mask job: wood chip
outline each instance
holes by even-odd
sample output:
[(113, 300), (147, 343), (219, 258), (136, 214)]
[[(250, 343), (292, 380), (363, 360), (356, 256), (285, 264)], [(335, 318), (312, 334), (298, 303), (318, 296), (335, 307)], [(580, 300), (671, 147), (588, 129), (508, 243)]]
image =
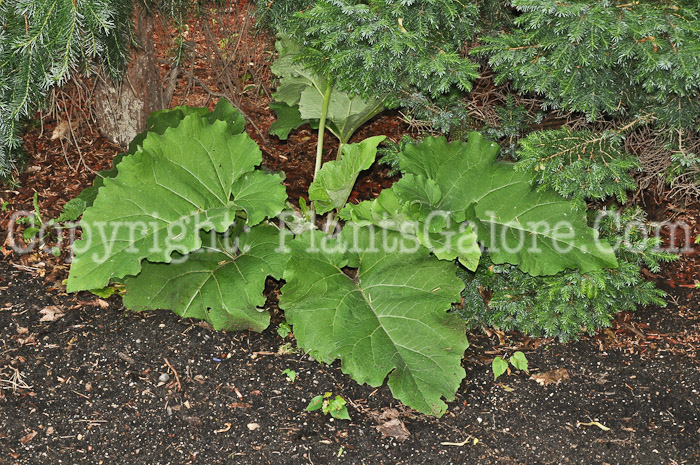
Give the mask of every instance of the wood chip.
[(215, 434), (218, 434), (222, 433), (227, 432), (231, 429), (231, 423), (227, 423), (229, 422), (225, 423), (225, 427), (214, 431)]
[(577, 427), (582, 426), (596, 426), (602, 430), (605, 431), (610, 431), (610, 428), (605, 426), (597, 421), (592, 421), (590, 422), (577, 422)]
[(391, 437), (395, 438), (398, 442), (402, 442), (410, 437), (410, 433), (401, 419), (393, 419), (374, 427), (382, 434), (382, 438)]
[(23, 444), (25, 444), (32, 440), (37, 434), (37, 432), (36, 431), (32, 431), (22, 436), (24, 437), (20, 438), (20, 442)]
[(129, 364), (132, 365), (136, 364), (136, 362), (134, 359), (127, 355), (121, 352), (119, 352), (118, 355), (119, 358), (125, 361)]

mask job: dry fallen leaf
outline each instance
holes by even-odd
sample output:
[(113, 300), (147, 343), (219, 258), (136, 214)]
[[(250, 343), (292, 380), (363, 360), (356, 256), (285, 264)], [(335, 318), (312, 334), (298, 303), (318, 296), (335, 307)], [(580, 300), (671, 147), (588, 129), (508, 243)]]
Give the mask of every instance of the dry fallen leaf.
[(374, 427), (382, 434), (382, 438), (391, 437), (395, 438), (399, 442), (405, 441), (410, 435), (410, 433), (403, 422), (403, 421), (399, 419), (400, 413), (397, 409), (389, 408), (380, 413), (378, 412), (373, 412), (369, 414), (381, 424)]
[(401, 419), (392, 419), (374, 427), (382, 434), (382, 438), (391, 437), (395, 438), (398, 442), (402, 442), (409, 438), (410, 433)]
[(109, 308), (109, 304), (108, 302), (104, 300), (99, 298), (95, 298), (94, 300), (86, 301), (80, 301), (78, 302), (82, 305), (94, 307), (99, 307), (103, 309)]
[(39, 313), (43, 315), (39, 321), (44, 322), (51, 322), (55, 321), (65, 315), (63, 309), (57, 306), (48, 306), (41, 309)]
[(530, 378), (536, 381), (539, 385), (546, 386), (553, 383), (558, 384), (563, 381), (569, 380), (570, 378), (569, 372), (564, 368), (560, 368), (558, 369), (549, 371), (544, 373), (531, 375)]
[(194, 324), (194, 325), (209, 330), (214, 331), (214, 330), (213, 326), (209, 323), (205, 321), (199, 321), (195, 323)]
[(394, 419), (398, 419), (400, 415), (400, 413), (397, 409), (393, 408), (387, 408), (387, 409), (377, 416), (377, 420), (384, 421), (392, 420)]
[(61, 138), (66, 138), (68, 134), (70, 128), (70, 124), (68, 120), (61, 120), (56, 126), (52, 133), (50, 140), (55, 140)]
[(70, 135), (71, 130), (74, 131), (78, 129), (80, 121), (60, 120), (57, 124), (52, 133), (50, 140), (63, 139), (68, 139)]

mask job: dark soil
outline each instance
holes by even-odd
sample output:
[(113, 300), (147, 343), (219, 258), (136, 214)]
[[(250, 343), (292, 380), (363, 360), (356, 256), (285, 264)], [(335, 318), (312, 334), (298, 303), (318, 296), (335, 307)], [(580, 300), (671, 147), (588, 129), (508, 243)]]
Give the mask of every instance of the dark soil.
[[(323, 464), (327, 463), (406, 464), (438, 463), (551, 464), (700, 464), (700, 365), (697, 358), (700, 329), (697, 296), (685, 296), (666, 310), (650, 309), (621, 317), (613, 329), (575, 343), (563, 344), (548, 340), (526, 340), (510, 334), (500, 346), (497, 339), (473, 334), (464, 362), (467, 377), (444, 418), (432, 419), (406, 409), (393, 400), (387, 387), (376, 389), (354, 383), (335, 366), (323, 366), (294, 350), (272, 327), (262, 333), (218, 333), (167, 312), (127, 313), (116, 296), (105, 302), (89, 295), (66, 295), (57, 290), (47, 291), (42, 281), (4, 260), (0, 262), (0, 382), (0, 463), (5, 464)], [(505, 375), (495, 383), (490, 368), (491, 357), (525, 349), (532, 375), (566, 368), (570, 378), (542, 386), (522, 372)], [(327, 391), (342, 395), (349, 402), (352, 421), (340, 421), (304, 410), (310, 398)], [(398, 417), (411, 435), (403, 442), (381, 435), (377, 416), (391, 408), (398, 409)], [(293, 384), (281, 372), (289, 368), (299, 373)], [(44, 316), (54, 316), (64, 313), (54, 321), (39, 321)]]

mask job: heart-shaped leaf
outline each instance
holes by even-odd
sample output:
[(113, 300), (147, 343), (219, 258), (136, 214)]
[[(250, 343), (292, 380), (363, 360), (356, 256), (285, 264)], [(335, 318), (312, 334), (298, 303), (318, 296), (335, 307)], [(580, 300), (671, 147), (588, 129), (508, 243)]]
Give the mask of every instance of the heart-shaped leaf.
[[(279, 56), (271, 67), (272, 72), (281, 79), (274, 96), (276, 102), (285, 104), (287, 107), (279, 106), (275, 107), (278, 117), (278, 122), (270, 130), (286, 137), (289, 131), (308, 121), (321, 119), (325, 91), (330, 83), (322, 76), (317, 75), (306, 67), (297, 63), (295, 59), (300, 49), (298, 45), (286, 38), (282, 38), (277, 41), (276, 46)], [(352, 97), (348, 94), (332, 88), (327, 113), (327, 127), (342, 143), (347, 143), (355, 131), (366, 122), (384, 110), (384, 98), (374, 97), (365, 100), (357, 96)], [(297, 109), (298, 115), (290, 110), (293, 108)]]
[[(249, 226), (258, 223), (266, 216), (272, 216), (282, 211), (287, 194), (278, 175), (253, 173), (254, 167), (261, 162), (261, 152), (247, 134), (232, 135), (229, 124), (222, 121), (209, 122), (195, 113), (185, 117), (177, 127), (167, 129), (163, 134), (149, 133), (136, 153), (123, 159), (118, 166), (118, 175), (114, 178), (106, 178), (92, 206), (86, 210), (81, 223), (83, 230), (82, 239), (74, 244), (75, 257), (72, 264), (67, 285), (68, 291), (103, 288), (112, 279), (140, 273), (142, 259), (154, 262), (170, 262), (173, 252), (187, 254), (201, 247), (200, 230), (224, 232), (233, 224), (237, 215), (246, 214)], [(254, 198), (258, 192), (264, 192), (264, 198)]]
[[(457, 224), (467, 220), (478, 230), (479, 240), (487, 246), (493, 262), (517, 264), (524, 271), (533, 275), (551, 275), (568, 268), (577, 268), (584, 272), (605, 267), (617, 267), (617, 261), (613, 250), (607, 242), (598, 239), (598, 232), (587, 226), (585, 211), (552, 191), (537, 191), (531, 187), (532, 177), (528, 174), (515, 171), (512, 163), (495, 161), (499, 146), (485, 140), (479, 133), (471, 133), (467, 142), (448, 143), (444, 137), (427, 138), (420, 144), (407, 146), (400, 158), (401, 169), (406, 175), (393, 186), (399, 199), (405, 205), (413, 218), (424, 222), (428, 213), (447, 213)], [(428, 228), (432, 233), (441, 230), (441, 220)]]
[[(451, 400), (465, 374), (461, 366), (461, 359), (467, 344), (463, 322), (455, 315), (447, 312), (453, 302), (457, 301), (463, 285), (455, 275), (454, 265), (431, 256), (427, 249), (404, 253), (399, 246), (393, 253), (380, 245), (383, 233), (347, 225), (338, 239), (332, 239), (317, 231), (307, 232), (290, 243), (291, 255), (284, 276), (286, 283), (283, 288), (280, 303), (299, 343), (319, 360), (328, 363), (340, 358), (343, 370), (359, 382), (377, 386), (382, 384), (386, 377), (394, 396), (409, 406), (425, 413), (440, 416), (447, 408), (441, 398)], [(402, 239), (398, 234), (386, 231), (389, 243), (400, 244)], [(345, 266), (355, 268), (354, 272), (346, 274)]]
[(92, 205), (97, 195), (98, 190), (104, 185), (104, 178), (115, 178), (118, 172), (116, 167), (124, 157), (135, 154), (149, 133), (163, 134), (167, 128), (177, 127), (186, 116), (194, 114), (204, 117), (210, 124), (217, 120), (226, 122), (230, 133), (234, 135), (242, 133), (245, 128), (245, 120), (227, 99), (221, 99), (212, 113), (205, 107), (196, 107), (180, 106), (172, 109), (156, 111), (147, 118), (147, 129), (135, 137), (130, 144), (127, 152), (116, 155), (113, 160), (113, 165), (111, 169), (98, 171), (92, 186), (87, 187), (75, 198), (65, 204), (59, 221), (75, 221), (83, 214), (86, 208)]
[(177, 256), (173, 263), (144, 263), (140, 275), (125, 279), (126, 291), (124, 305), (133, 310), (168, 309), (183, 317), (190, 317), (207, 321), (217, 330), (240, 330), (247, 329), (261, 331), (268, 326), (270, 318), (269, 313), (260, 308), (265, 304), (264, 290), (267, 277), (281, 278), (288, 257), (280, 251), (279, 231), (274, 226), (262, 224), (242, 232), (235, 232), (232, 236), (216, 233), (202, 233), (203, 247), (187, 256)]

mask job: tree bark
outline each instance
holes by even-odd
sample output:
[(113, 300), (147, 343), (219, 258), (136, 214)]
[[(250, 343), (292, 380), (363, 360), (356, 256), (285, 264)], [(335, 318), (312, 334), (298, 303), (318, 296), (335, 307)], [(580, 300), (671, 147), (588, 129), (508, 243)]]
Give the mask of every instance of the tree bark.
[(103, 73), (95, 89), (95, 109), (97, 124), (100, 131), (106, 138), (125, 148), (136, 135), (146, 129), (146, 119), (152, 112), (166, 107), (159, 68), (156, 64), (156, 52), (154, 38), (154, 18), (142, 9), (137, 7), (135, 18), (135, 32), (140, 46), (132, 52), (134, 53), (121, 82), (114, 82)]

